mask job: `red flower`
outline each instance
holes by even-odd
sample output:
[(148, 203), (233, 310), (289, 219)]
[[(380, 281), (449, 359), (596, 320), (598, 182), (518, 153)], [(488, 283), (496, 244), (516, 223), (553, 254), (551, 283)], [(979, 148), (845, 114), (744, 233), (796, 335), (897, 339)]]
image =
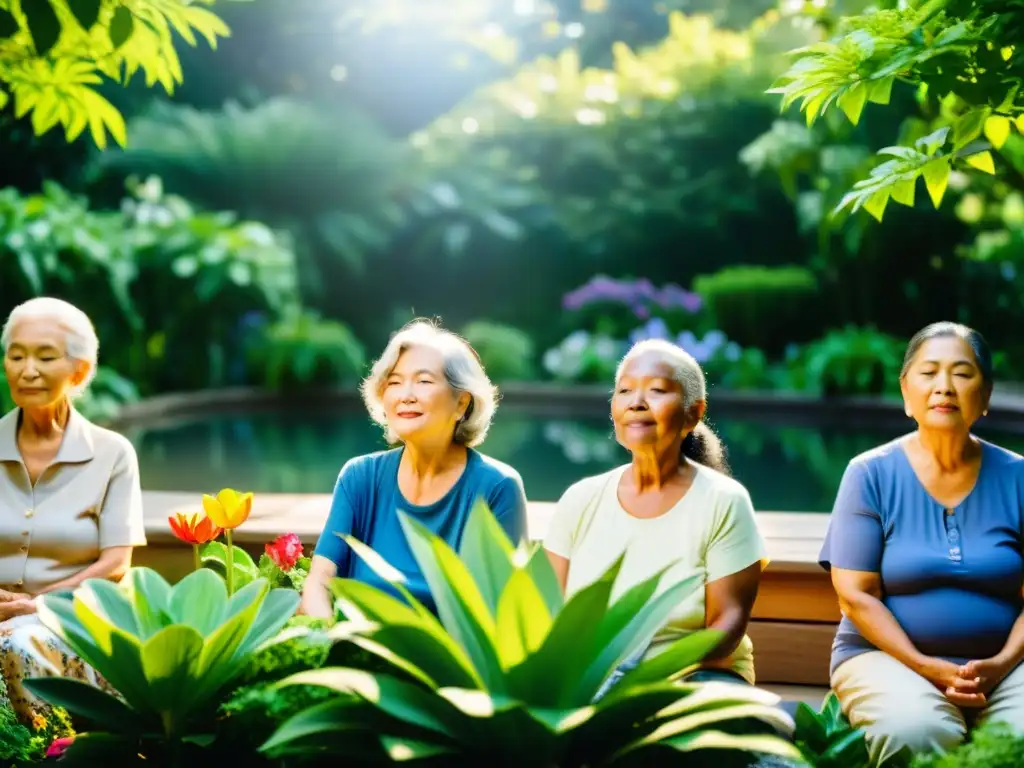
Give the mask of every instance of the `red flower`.
[(272, 542), (265, 544), (265, 550), (267, 555), (275, 565), (283, 571), (289, 571), (294, 567), (303, 554), (303, 546), (298, 536), (293, 533), (280, 535)]
[(209, 517), (204, 516), (200, 520), (198, 513), (187, 516), (181, 513), (177, 513), (168, 518), (171, 529), (175, 536), (185, 543), (196, 545), (204, 544), (217, 538), (221, 535), (222, 529), (215, 526)]
[(75, 737), (73, 736), (68, 736), (55, 739), (48, 748), (45, 754), (45, 758), (52, 758), (62, 756), (74, 741)]

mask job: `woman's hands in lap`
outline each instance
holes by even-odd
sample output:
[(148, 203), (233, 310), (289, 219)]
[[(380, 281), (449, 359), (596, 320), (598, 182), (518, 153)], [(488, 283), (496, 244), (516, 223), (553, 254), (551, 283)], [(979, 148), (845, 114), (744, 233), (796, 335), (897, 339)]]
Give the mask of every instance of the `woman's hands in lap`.
[(4, 621), (19, 616), (35, 613), (37, 609), (33, 598), (27, 594), (0, 590), (0, 621)]
[(983, 707), (987, 705), (986, 693), (994, 686), (986, 687), (977, 679), (978, 675), (969, 675), (969, 665), (961, 666), (939, 658), (930, 658), (919, 672), (934, 684), (946, 697), (952, 703), (961, 707)]

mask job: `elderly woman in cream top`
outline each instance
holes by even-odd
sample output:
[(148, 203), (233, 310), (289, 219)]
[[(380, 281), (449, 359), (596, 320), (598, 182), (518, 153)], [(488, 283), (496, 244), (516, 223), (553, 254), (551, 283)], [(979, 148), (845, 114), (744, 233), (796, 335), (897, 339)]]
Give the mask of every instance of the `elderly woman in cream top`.
[(73, 589), (89, 578), (119, 580), (130, 566), (133, 547), (145, 544), (137, 459), (131, 444), (122, 436), (96, 426), (75, 411), (71, 399), (86, 388), (97, 370), (98, 341), (92, 324), (84, 313), (62, 300), (38, 297), (15, 308), (3, 328), (4, 372), (16, 408), (0, 419), (0, 665), (11, 703), (20, 718), (28, 719), (46, 708), (20, 685), (25, 677), (59, 675), (102, 686), (102, 681), (37, 621), (35, 597), (46, 593)]
[(631, 463), (601, 475), (581, 480), (566, 491), (556, 509), (544, 545), (563, 589), (571, 595), (599, 578), (620, 557), (624, 557), (613, 594), (617, 596), (666, 568), (659, 588), (697, 574), (703, 584), (677, 606), (667, 623), (650, 637), (638, 638), (638, 657), (655, 655), (677, 639), (705, 627), (722, 631), (721, 641), (687, 679), (702, 682), (711, 680), (755, 684), (753, 648), (746, 632), (767, 556), (746, 488), (729, 476), (721, 442), (704, 422), (707, 384), (699, 364), (682, 349), (663, 341), (644, 341), (634, 346), (619, 365), (611, 407), (616, 440), (632, 454)]

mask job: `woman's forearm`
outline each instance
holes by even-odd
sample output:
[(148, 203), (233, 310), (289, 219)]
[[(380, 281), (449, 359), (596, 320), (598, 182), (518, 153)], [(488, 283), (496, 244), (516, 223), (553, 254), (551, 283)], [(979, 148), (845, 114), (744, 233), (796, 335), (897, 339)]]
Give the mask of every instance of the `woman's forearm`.
[(45, 586), (33, 594), (38, 595), (61, 591), (72, 590), (76, 588), (88, 579), (100, 579), (118, 581), (124, 576), (130, 564), (130, 558), (127, 562), (123, 552), (117, 552), (109, 555), (103, 554), (96, 562), (73, 575), (69, 577)]
[(1015, 622), (999, 656), (1009, 667), (1014, 667), (1022, 661), (1024, 661), (1024, 613)]
[(918, 650), (887, 607), (877, 598), (864, 592), (854, 597), (840, 600), (843, 612), (852, 622), (862, 636), (880, 650), (888, 654), (919, 674), (929, 658)]
[(334, 619), (335, 612), (332, 598), (326, 584), (319, 579), (310, 579), (308, 576), (302, 594), (300, 609), (302, 613), (313, 618)]
[(749, 618), (744, 611), (738, 609), (733, 611), (724, 612), (714, 620), (707, 625), (707, 629), (715, 630), (724, 634), (721, 640), (704, 658), (703, 662), (712, 662), (724, 660), (731, 656), (746, 634)]

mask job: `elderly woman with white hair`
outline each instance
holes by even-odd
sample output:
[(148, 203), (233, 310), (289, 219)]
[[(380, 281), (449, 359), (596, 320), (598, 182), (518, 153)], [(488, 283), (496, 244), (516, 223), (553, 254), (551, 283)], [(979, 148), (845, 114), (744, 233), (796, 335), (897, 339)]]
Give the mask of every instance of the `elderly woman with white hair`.
[(363, 398), (372, 418), (385, 429), (388, 442), (399, 447), (353, 458), (344, 465), (335, 486), (330, 514), (315, 550), (303, 592), (302, 611), (311, 616), (331, 619), (335, 614), (327, 583), (337, 576), (359, 580), (398, 595), (353, 553), (341, 536), (350, 534), (368, 545), (406, 575), (409, 592), (428, 607), (436, 610), (424, 577), (413, 556), (402, 529), (398, 511), (407, 513), (457, 550), (472, 506), (479, 500), (486, 502), (514, 544), (526, 535), (526, 496), (517, 471), (474, 450), (484, 441), (496, 408), (497, 393), (474, 350), (463, 338), (423, 320), (412, 322), (394, 335), (362, 386)]
[(706, 379), (696, 360), (682, 349), (664, 341), (643, 341), (631, 348), (618, 367), (610, 408), (617, 441), (633, 455), (631, 463), (573, 484), (559, 500), (544, 545), (563, 589), (570, 595), (599, 579), (618, 558), (623, 558), (613, 598), (667, 568), (658, 589), (696, 574), (704, 585), (679, 602), (668, 622), (649, 637), (637, 638), (637, 648), (627, 667), (659, 652), (678, 639), (706, 627), (721, 631), (721, 639), (688, 680), (754, 683), (753, 647), (746, 633), (767, 555), (747, 489), (729, 476), (721, 442), (703, 420), (706, 407)]
[(16, 408), (0, 419), (0, 665), (10, 703), (23, 720), (46, 711), (46, 706), (25, 690), (21, 683), (25, 677), (56, 675), (75, 678), (95, 685), (106, 685), (37, 621), (35, 597), (47, 593), (74, 589), (88, 578), (118, 580), (130, 566), (133, 548), (145, 544), (139, 475), (135, 451), (125, 437), (94, 425), (74, 409), (73, 398), (88, 386), (96, 372), (99, 343), (92, 323), (83, 312), (65, 301), (44, 297), (30, 300), (13, 309), (3, 328), (4, 372)]

